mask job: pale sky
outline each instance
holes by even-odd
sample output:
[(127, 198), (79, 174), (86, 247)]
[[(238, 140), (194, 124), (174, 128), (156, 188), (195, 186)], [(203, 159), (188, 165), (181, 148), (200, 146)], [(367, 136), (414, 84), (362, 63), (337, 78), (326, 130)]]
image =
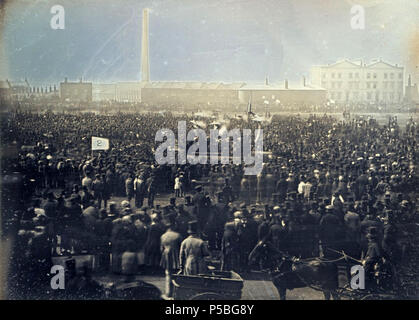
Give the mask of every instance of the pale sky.
[[(409, 67), (408, 73), (418, 69), (419, 0), (359, 0), (355, 2), (365, 5), (365, 30), (353, 30), (350, 25), (352, 0), (113, 0), (14, 0), (7, 2), (3, 9), (0, 58), (0, 79), (7, 78), (17, 80), (27, 78), (33, 84), (55, 84), (67, 77), (72, 80), (82, 77), (86, 80), (97, 82), (132, 81), (140, 80), (140, 57), (142, 8), (150, 8), (150, 72), (152, 81), (178, 80), (187, 81), (236, 81), (263, 82), (267, 75), (273, 82), (284, 79), (297, 80), (309, 75), (311, 65), (332, 63), (341, 58), (370, 60), (380, 58), (388, 62)], [(50, 8), (57, 3), (65, 8), (65, 30), (53, 30), (50, 26), (51, 17)]]

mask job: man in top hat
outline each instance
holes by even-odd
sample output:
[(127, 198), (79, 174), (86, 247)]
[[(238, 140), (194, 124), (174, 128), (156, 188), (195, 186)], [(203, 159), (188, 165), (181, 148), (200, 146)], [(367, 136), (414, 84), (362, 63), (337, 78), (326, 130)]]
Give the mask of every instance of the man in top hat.
[[(104, 192), (105, 187), (100, 175), (101, 174), (96, 174), (95, 176), (95, 180), (93, 181), (92, 186), (93, 195), (95, 199), (98, 203), (98, 208), (100, 209), (102, 205), (102, 201), (104, 200)], [(105, 208), (106, 206), (106, 201), (105, 203)]]
[(221, 271), (229, 271), (234, 270), (238, 271), (240, 268), (239, 260), (240, 262), (240, 252), (239, 239), (233, 222), (226, 223), (224, 228), (224, 232), (221, 243)]
[(366, 237), (368, 241), (368, 247), (363, 263), (365, 270), (366, 284), (366, 288), (374, 290), (377, 285), (377, 280), (375, 276), (376, 271), (382, 262), (382, 258), (385, 256), (380, 243), (378, 233), (379, 232), (378, 228), (374, 227), (369, 227)]
[(154, 201), (157, 190), (157, 185), (155, 175), (152, 173), (150, 177), (147, 179), (146, 183), (147, 189), (148, 205), (150, 208), (154, 207)]
[(197, 218), (198, 226), (199, 231), (202, 231), (207, 220), (206, 216), (208, 212), (208, 205), (209, 207), (208, 199), (204, 193), (203, 194), (202, 186), (196, 186), (195, 189), (196, 192), (192, 199), (192, 203), (194, 204), (195, 208), (194, 207), (194, 212)]
[(394, 221), (394, 214), (392, 210), (386, 210), (385, 213), (383, 231), (382, 247), (388, 256), (391, 260), (391, 262), (396, 263), (396, 264), (400, 262), (400, 249), (398, 245), (397, 240), (399, 232)]
[(165, 293), (166, 297), (172, 297), (173, 291), (172, 277), (170, 276), (179, 269), (179, 261), (180, 247), (182, 242), (182, 238), (180, 234), (174, 230), (176, 222), (175, 221), (175, 214), (170, 214), (164, 218), (163, 222), (167, 230), (160, 238), (162, 255), (161, 257), (160, 266), (165, 270), (166, 284), (165, 289)]
[(325, 209), (325, 213), (322, 217), (319, 224), (319, 236), (321, 243), (322, 253), (325, 258), (336, 259), (336, 253), (328, 249), (336, 250), (337, 251), (341, 250), (341, 241), (345, 234), (343, 231), (344, 225), (343, 219), (341, 219), (335, 214), (334, 209), (332, 205), (327, 205)]
[(135, 201), (135, 205), (137, 208), (141, 208), (143, 206), (144, 198), (146, 195), (147, 188), (146, 187), (146, 182), (144, 178), (142, 173), (139, 173), (135, 179), (134, 180), (133, 184)]
[(203, 257), (211, 255), (204, 241), (198, 237), (198, 221), (190, 221), (188, 225), (188, 232), (189, 236), (182, 242), (180, 250), (180, 269), (179, 274), (190, 275), (206, 274), (207, 268), (205, 261)]
[(169, 202), (170, 202), (169, 207), (174, 210), (176, 209), (176, 197), (170, 197)]

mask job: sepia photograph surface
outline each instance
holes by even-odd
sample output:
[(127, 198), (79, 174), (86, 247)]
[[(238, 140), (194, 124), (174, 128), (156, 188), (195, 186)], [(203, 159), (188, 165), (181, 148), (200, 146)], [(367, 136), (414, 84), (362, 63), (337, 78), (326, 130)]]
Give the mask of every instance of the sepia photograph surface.
[[(0, 4), (0, 300), (151, 300), (172, 301), (166, 315), (230, 314), (253, 315), (250, 300), (417, 300), (419, 296), (418, 130), (419, 82), (419, 2), (415, 0), (1, 0)], [(247, 300), (246, 305), (224, 305), (223, 309), (187, 310), (175, 305), (176, 300)]]

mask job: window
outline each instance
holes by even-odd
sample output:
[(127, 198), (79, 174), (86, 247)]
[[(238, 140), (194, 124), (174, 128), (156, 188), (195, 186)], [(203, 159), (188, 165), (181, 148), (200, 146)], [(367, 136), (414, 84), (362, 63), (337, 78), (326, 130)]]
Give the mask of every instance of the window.
[(367, 99), (370, 100), (371, 98), (371, 92), (367, 92)]
[(333, 78), (335, 78), (335, 73), (332, 73), (331, 76)]
[(384, 79), (387, 79), (388, 74), (386, 73), (384, 73)]
[(376, 83), (373, 83), (373, 87), (375, 90), (377, 86)]
[(359, 78), (359, 73), (355, 73), (355, 78)]
[(335, 82), (332, 82), (331, 84), (331, 88), (335, 88)]
[(402, 79), (403, 75), (402, 73), (399, 73), (399, 79)]
[(393, 89), (394, 89), (394, 82), (390, 82), (390, 88)]
[(374, 79), (377, 78), (377, 74), (375, 73), (373, 73), (373, 77)]
[(338, 73), (338, 78), (341, 78), (341, 73)]
[(322, 73), (322, 78), (326, 78), (326, 73)]
[(370, 86), (370, 82), (367, 82), (367, 87), (369, 90)]
[(351, 73), (349, 73), (349, 78), (352, 79), (353, 74)]
[(367, 73), (367, 79), (370, 79), (371, 75), (370, 73)]
[(394, 73), (390, 73), (390, 79), (394, 79)]

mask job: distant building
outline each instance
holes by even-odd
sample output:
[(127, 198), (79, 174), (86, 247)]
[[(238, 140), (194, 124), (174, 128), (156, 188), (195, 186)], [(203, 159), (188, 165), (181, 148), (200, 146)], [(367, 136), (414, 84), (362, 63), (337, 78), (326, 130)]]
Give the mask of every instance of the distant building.
[(13, 100), (22, 100), (22, 99), (30, 97), (31, 91), (31, 87), (26, 78), (24, 81), (13, 81), (5, 80), (8, 84), (10, 91), (9, 90), (10, 98)]
[(144, 83), (142, 82), (119, 82), (115, 84), (115, 100), (119, 102), (141, 102), (142, 100), (142, 88), (144, 87)]
[(149, 103), (168, 103), (190, 105), (202, 104), (209, 105), (219, 103), (238, 103), (238, 90), (246, 83), (197, 82), (175, 82), (154, 82), (146, 83), (142, 89), (141, 96), (142, 102)]
[(5, 102), (10, 100), (11, 96), (11, 90), (8, 81), (0, 80), (0, 102)]
[(65, 78), (65, 81), (60, 83), (60, 98), (62, 101), (73, 102), (92, 102), (92, 83), (79, 81), (80, 82), (68, 82), (67, 78)]
[(418, 86), (416, 83), (414, 84), (411, 83), (411, 77), (409, 74), (408, 83), (408, 84), (405, 89), (405, 101), (411, 103), (419, 103), (419, 97)]
[(293, 104), (295, 103), (316, 105), (325, 103), (327, 100), (327, 91), (324, 89), (314, 85), (307, 85), (304, 78), (303, 83), (292, 83), (287, 80), (281, 83), (266, 84), (260, 85), (246, 85), (240, 88), (239, 93), (239, 99), (240, 103), (247, 103), (251, 97), (252, 104), (267, 104), (271, 105), (288, 104)]
[(404, 68), (400, 66), (387, 63), (380, 60), (367, 65), (359, 61), (355, 61), (343, 60), (330, 65), (313, 66), (311, 69), (311, 83), (327, 90), (328, 94), (328, 98), (340, 103), (359, 102), (368, 102), (375, 103), (379, 102), (392, 103), (403, 101), (404, 79)]
[(116, 99), (116, 84), (95, 84), (95, 82), (92, 86), (92, 100), (97, 102), (102, 101), (115, 101)]

